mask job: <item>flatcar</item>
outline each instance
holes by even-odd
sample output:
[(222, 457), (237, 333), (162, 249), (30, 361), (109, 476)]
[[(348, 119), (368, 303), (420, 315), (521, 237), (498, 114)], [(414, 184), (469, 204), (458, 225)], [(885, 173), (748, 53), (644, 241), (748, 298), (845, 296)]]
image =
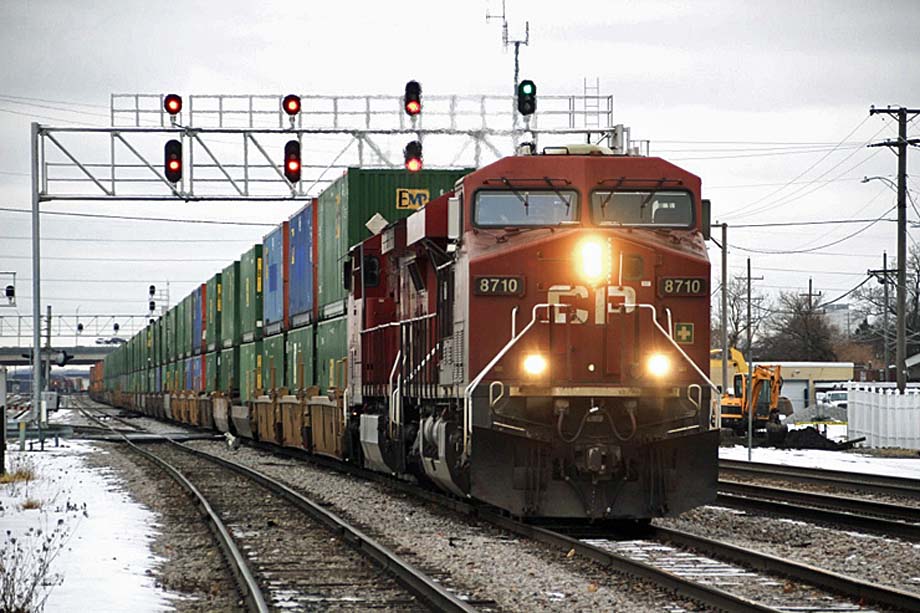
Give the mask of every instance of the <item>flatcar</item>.
[[(477, 499), (516, 516), (557, 518), (640, 519), (677, 514), (716, 499), (718, 432), (713, 425), (713, 389), (708, 377), (710, 267), (705, 246), (710, 215), (698, 177), (660, 158), (617, 155), (599, 146), (577, 145), (506, 157), (476, 170), (430, 177), (399, 171), (362, 181), (364, 171), (356, 168), (284, 224), (283, 240), (269, 234), (260, 257), (235, 279), (239, 298), (227, 293), (228, 270), (223, 269), (223, 290), (204, 287), (185, 309), (202, 309), (203, 316), (184, 314), (174, 334), (169, 314), (140, 342), (133, 359), (111, 355), (95, 378), (94, 395), (105, 401), (166, 417), (333, 457), (423, 482), (460, 496)], [(227, 328), (227, 308), (253, 311), (256, 289), (285, 297), (262, 303), (275, 334), (263, 335), (263, 325), (235, 324), (251, 334), (231, 337), (209, 362), (208, 342), (186, 343), (187, 335), (206, 334), (215, 316)], [(223, 299), (223, 315), (207, 311), (206, 301)], [(200, 360), (199, 366), (175, 366), (183, 359)]]

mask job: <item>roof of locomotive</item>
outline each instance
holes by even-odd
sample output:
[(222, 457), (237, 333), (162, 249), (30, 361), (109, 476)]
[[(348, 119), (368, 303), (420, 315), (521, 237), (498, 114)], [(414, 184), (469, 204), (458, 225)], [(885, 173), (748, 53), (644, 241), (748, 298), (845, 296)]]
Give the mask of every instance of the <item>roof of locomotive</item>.
[[(498, 179), (514, 179), (525, 180), (565, 179), (577, 185), (604, 188), (614, 187), (626, 181), (625, 187), (635, 188), (645, 185), (661, 185), (665, 180), (664, 187), (673, 187), (675, 181), (681, 186), (697, 192), (702, 183), (699, 177), (660, 157), (648, 157), (592, 154), (580, 155), (545, 154), (538, 155), (508, 156), (467, 174), (462, 180), (465, 185), (473, 188), (489, 183), (500, 189), (501, 183), (494, 183)], [(539, 189), (541, 184), (533, 183), (533, 189)]]

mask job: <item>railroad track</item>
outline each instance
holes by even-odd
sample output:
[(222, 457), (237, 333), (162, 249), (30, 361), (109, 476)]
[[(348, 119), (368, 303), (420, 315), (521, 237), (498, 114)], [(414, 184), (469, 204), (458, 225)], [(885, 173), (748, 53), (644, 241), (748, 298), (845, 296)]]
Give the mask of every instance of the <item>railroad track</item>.
[(829, 523), (837, 527), (845, 527), (881, 535), (920, 541), (920, 508), (880, 502), (844, 496), (778, 488), (724, 480), (720, 480), (718, 486), (719, 491), (717, 501), (720, 505), (752, 512), (768, 512), (805, 520)]
[[(467, 501), (432, 492), (372, 471), (330, 461), (293, 450), (248, 442), (254, 447), (279, 455), (307, 460), (314, 464), (381, 483), (419, 498), (445, 506), (466, 515), (478, 517), (510, 532), (586, 558), (625, 575), (655, 584), (711, 609), (734, 612), (821, 611), (872, 611), (860, 603), (871, 603), (897, 610), (920, 611), (920, 595), (863, 581), (807, 565), (793, 562), (712, 539), (706, 539), (688, 533), (653, 526), (640, 540), (632, 539), (625, 541), (619, 536), (611, 538), (609, 533), (572, 534), (570, 530), (553, 529), (520, 522)], [(759, 592), (770, 592), (766, 597), (748, 598), (747, 584), (756, 584)], [(789, 582), (811, 586), (811, 589), (789, 589)], [(718, 575), (734, 577), (726, 580), (714, 579)]]
[[(622, 534), (609, 539), (610, 533), (601, 533), (589, 527), (587, 532), (573, 532), (571, 526), (555, 529), (521, 522), (463, 500), (420, 488), (375, 472), (287, 449), (252, 443), (254, 447), (282, 456), (307, 460), (314, 464), (379, 483), (470, 516), (475, 516), (517, 535), (581, 556), (620, 573), (655, 584), (709, 608), (730, 612), (823, 611), (873, 611), (861, 606), (860, 602), (877, 603), (895, 610), (920, 611), (920, 595), (870, 583), (808, 565), (792, 562), (720, 541), (702, 538), (686, 532), (653, 526), (641, 536), (657, 540), (657, 548), (671, 543), (684, 549), (675, 559), (689, 559), (696, 555), (686, 552), (690, 549), (713, 559), (689, 562), (685, 567), (669, 562), (664, 555), (655, 559), (630, 556), (628, 549), (618, 549), (615, 544), (605, 548), (597, 539), (615, 543), (623, 540)], [(775, 594), (771, 603), (757, 602), (745, 596), (747, 590), (742, 585), (738, 595), (729, 591), (726, 584), (714, 580), (704, 572), (707, 565), (712, 569), (720, 565), (740, 581), (749, 576), (768, 587), (772, 582), (781, 593), (788, 580), (812, 586), (824, 595), (822, 599), (809, 598), (810, 607), (790, 594)], [(702, 571), (692, 572), (694, 565)], [(809, 597), (809, 591), (799, 592)], [(786, 606), (773, 606), (783, 602)]]
[[(364, 533), (301, 494), (269, 477), (240, 464), (173, 442), (138, 445), (125, 440), (136, 451), (158, 465), (193, 495), (207, 516), (248, 608), (253, 611), (322, 609), (358, 609), (462, 611), (467, 612), (477, 610)], [(95, 407), (80, 407), (90, 419), (102, 423), (91, 411)]]
[(720, 475), (735, 475), (761, 479), (781, 479), (787, 481), (817, 484), (866, 493), (903, 497), (907, 499), (920, 500), (920, 479), (916, 479), (821, 469), (773, 464), (728, 460), (719, 460)]

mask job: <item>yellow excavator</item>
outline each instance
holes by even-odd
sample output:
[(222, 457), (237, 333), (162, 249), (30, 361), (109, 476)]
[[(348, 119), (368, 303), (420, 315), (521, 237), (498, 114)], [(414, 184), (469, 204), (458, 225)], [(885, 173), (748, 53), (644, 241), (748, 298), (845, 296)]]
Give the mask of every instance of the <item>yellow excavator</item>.
[[(722, 427), (731, 429), (740, 434), (747, 431), (749, 412), (753, 411), (753, 426), (755, 430), (766, 429), (769, 439), (782, 440), (786, 428), (779, 419), (780, 415), (791, 415), (793, 407), (790, 399), (780, 396), (782, 385), (781, 365), (755, 365), (752, 374), (740, 351), (734, 348), (730, 348), (729, 366), (731, 370), (732, 390), (724, 390), (721, 399), (721, 417)], [(721, 349), (713, 349), (711, 353), (711, 373), (715, 376), (718, 372), (717, 383), (721, 380)]]

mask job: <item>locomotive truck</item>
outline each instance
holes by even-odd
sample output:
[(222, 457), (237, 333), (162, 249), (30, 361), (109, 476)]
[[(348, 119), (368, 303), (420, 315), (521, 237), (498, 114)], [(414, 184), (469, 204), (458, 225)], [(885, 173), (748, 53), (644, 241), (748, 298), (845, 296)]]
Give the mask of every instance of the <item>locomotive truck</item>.
[[(504, 158), (473, 171), (456, 173), (440, 195), (420, 186), (426, 172), (387, 171), (360, 189), (352, 182), (367, 172), (354, 168), (283, 226), (290, 244), (269, 237), (254, 269), (266, 291), (285, 291), (287, 311), (264, 317), (282, 332), (259, 339), (261, 325), (247, 338), (234, 339), (215, 356), (175, 350), (190, 335), (209, 334), (210, 320), (227, 321), (200, 301), (203, 323), (169, 327), (169, 314), (96, 368), (94, 395), (105, 402), (339, 459), (435, 486), (458, 496), (471, 497), (521, 517), (640, 519), (675, 514), (716, 499), (718, 431), (713, 427), (715, 393), (708, 377), (709, 319), (708, 203), (701, 198), (700, 178), (660, 158), (616, 155), (603, 147), (579, 145)], [(242, 284), (224, 269), (223, 286), (205, 294), (237, 312), (252, 308), (253, 283)], [(185, 353), (200, 366), (176, 366)], [(310, 236), (307, 248), (298, 242), (296, 228)], [(299, 270), (312, 255), (309, 281)], [(232, 280), (240, 298), (226, 290)]]

